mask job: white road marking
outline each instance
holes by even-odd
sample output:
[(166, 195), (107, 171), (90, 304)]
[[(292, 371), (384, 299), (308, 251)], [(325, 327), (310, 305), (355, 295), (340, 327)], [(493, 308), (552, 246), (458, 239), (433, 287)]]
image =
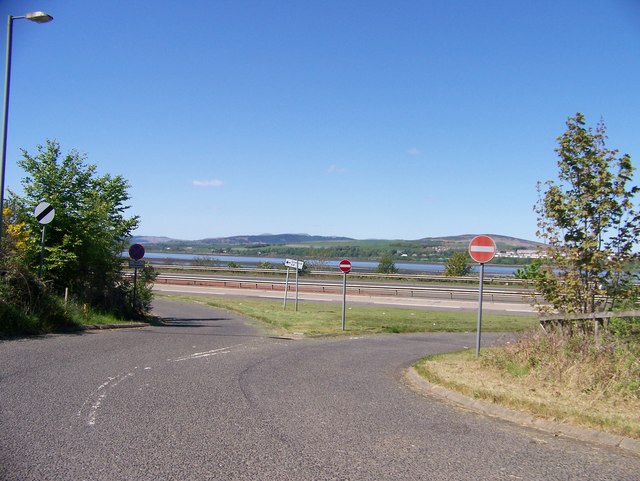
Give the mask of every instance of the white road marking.
[[(127, 379), (134, 377), (134, 372), (125, 372), (112, 377), (108, 377), (106, 381), (101, 384), (87, 397), (77, 413), (77, 416), (86, 420), (87, 425), (94, 426), (97, 421), (100, 408), (110, 392), (110, 390), (116, 388), (119, 384)], [(226, 354), (230, 353), (232, 349), (246, 345), (243, 343), (202, 352), (197, 352), (174, 359), (167, 359), (168, 362), (177, 362), (205, 358), (221, 354)], [(147, 366), (142, 369), (146, 371), (152, 370), (152, 366)], [(134, 371), (138, 369), (137, 365), (133, 370)]]
[(209, 351), (198, 353), (196, 353), (172, 360), (175, 362), (179, 362), (187, 360), (195, 359), (199, 358), (208, 357), (223, 353), (228, 353), (230, 348), (224, 347), (226, 348), (221, 348)]
[(108, 393), (108, 389), (114, 388), (123, 381), (135, 375), (131, 372), (118, 375), (115, 377), (110, 377), (89, 395), (77, 413), (78, 417), (81, 417), (85, 406), (90, 405), (87, 415), (87, 423), (90, 427), (96, 424), (98, 412), (102, 404)]
[(232, 348), (238, 347), (244, 344), (239, 344), (237, 345), (229, 346), (208, 351), (203, 352), (199, 352), (188, 355), (174, 359), (173, 362), (177, 362), (214, 356), (220, 354), (226, 354), (230, 352)]

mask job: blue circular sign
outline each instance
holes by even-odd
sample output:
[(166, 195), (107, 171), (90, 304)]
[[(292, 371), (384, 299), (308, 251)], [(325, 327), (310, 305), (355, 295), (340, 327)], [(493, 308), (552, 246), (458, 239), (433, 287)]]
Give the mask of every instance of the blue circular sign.
[(134, 260), (139, 260), (143, 258), (145, 254), (145, 250), (143, 246), (140, 244), (134, 244), (130, 246), (129, 251), (129, 256)]

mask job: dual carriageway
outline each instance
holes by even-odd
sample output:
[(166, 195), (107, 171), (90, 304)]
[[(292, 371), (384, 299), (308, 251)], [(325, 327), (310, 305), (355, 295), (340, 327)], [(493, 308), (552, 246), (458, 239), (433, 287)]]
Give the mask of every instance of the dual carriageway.
[[(290, 278), (287, 284), (285, 271), (245, 268), (240, 269), (163, 266), (154, 266), (159, 273), (153, 289), (159, 292), (190, 294), (218, 295), (283, 299), (287, 288), (287, 297), (298, 295), (301, 300), (333, 302), (341, 300), (343, 285), (342, 274), (329, 271), (312, 271), (299, 279), (297, 283)], [(479, 285), (479, 279), (475, 277), (454, 278), (430, 275), (410, 275), (402, 274), (386, 275), (358, 272), (347, 275), (346, 292), (349, 302), (365, 304), (385, 304), (400, 307), (416, 307), (450, 309), (477, 309)], [(483, 305), (486, 310), (532, 313), (531, 300), (534, 293), (518, 279), (501, 277), (485, 277), (483, 293)]]

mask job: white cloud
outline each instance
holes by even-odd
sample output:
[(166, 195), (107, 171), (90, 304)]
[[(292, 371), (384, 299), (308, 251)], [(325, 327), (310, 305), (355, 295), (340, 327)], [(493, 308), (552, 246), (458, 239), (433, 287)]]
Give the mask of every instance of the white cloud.
[(222, 180), (218, 179), (205, 179), (203, 180), (193, 180), (192, 183), (194, 186), (203, 187), (220, 187), (225, 184)]
[(328, 169), (328, 172), (331, 173), (340, 173), (345, 172), (345, 169), (334, 164), (331, 164)]
[(421, 154), (421, 151), (418, 149), (414, 147), (407, 150), (407, 154), (411, 156), (417, 156)]

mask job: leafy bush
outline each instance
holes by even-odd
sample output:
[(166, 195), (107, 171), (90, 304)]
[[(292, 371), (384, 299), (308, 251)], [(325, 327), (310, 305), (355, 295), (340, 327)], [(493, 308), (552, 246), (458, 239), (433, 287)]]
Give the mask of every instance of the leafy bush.
[(462, 277), (468, 275), (471, 270), (471, 266), (467, 262), (468, 256), (466, 252), (454, 252), (448, 260), (445, 267), (444, 274), (445, 276), (454, 277)]
[(628, 339), (640, 345), (640, 318), (612, 318), (609, 323), (608, 329), (619, 338)]
[(537, 279), (544, 275), (541, 270), (542, 264), (540, 258), (535, 259), (529, 264), (517, 269), (513, 276), (519, 279), (528, 280)]
[(377, 273), (388, 274), (394, 274), (398, 272), (394, 262), (393, 255), (389, 254), (384, 254), (381, 258), (376, 270)]
[(9, 247), (7, 241), (4, 239), (0, 251), (0, 336), (6, 336), (20, 334), (34, 334), (49, 331), (55, 327), (70, 324), (69, 319), (60, 300), (51, 295), (47, 287), (24, 263), (19, 255)]
[(147, 264), (144, 268), (138, 270), (137, 279), (131, 277), (123, 278), (118, 290), (114, 291), (116, 296), (110, 310), (111, 312), (116, 313), (123, 318), (144, 318), (150, 311), (153, 298), (152, 286), (158, 274), (151, 265)]

